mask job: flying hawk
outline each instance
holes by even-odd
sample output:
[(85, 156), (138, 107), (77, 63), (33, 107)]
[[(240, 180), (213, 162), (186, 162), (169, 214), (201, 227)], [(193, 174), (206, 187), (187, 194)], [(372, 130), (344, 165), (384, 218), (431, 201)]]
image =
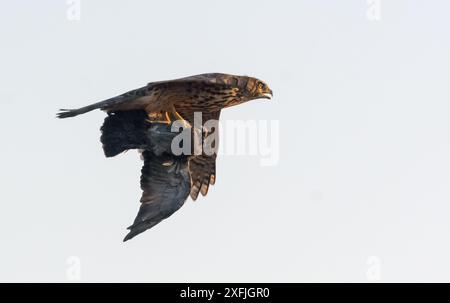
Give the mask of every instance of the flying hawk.
[[(199, 192), (204, 196), (207, 194), (209, 186), (214, 184), (216, 179), (216, 153), (208, 153), (175, 155), (171, 149), (172, 139), (179, 133), (170, 131), (173, 122), (181, 120), (185, 128), (191, 128), (193, 136), (200, 131), (201, 143), (212, 131), (201, 126), (199, 131), (195, 126), (194, 113), (201, 113), (203, 124), (210, 120), (218, 121), (222, 109), (256, 99), (263, 98), (270, 99), (273, 93), (266, 83), (253, 77), (214, 73), (209, 73), (166, 81), (152, 82), (142, 87), (112, 98), (77, 109), (62, 110), (56, 115), (60, 118), (73, 117), (99, 108), (108, 114), (101, 129), (102, 133), (101, 140), (106, 157), (111, 157), (130, 149), (140, 149), (144, 162), (141, 178), (141, 187), (143, 191), (140, 210), (124, 241), (130, 239), (157, 224), (171, 215), (181, 207), (189, 195), (193, 200), (197, 199)], [(218, 131), (216, 122), (214, 132)]]

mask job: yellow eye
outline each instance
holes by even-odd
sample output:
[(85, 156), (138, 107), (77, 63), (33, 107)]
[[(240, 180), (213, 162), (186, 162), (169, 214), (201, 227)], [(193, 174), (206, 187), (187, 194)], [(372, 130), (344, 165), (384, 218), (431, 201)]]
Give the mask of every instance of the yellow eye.
[(264, 88), (264, 84), (260, 83), (258, 85), (258, 89), (261, 90), (265, 89)]

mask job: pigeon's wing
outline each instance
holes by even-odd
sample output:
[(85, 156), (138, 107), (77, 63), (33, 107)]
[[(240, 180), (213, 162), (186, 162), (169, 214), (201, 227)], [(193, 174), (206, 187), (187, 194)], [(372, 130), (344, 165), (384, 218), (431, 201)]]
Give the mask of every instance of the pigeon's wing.
[(174, 213), (182, 206), (189, 195), (190, 191), (190, 180), (187, 157), (183, 156), (176, 157), (165, 153), (161, 155), (156, 155), (151, 151), (146, 150), (142, 154), (144, 161), (141, 178), (141, 187), (143, 191), (142, 197), (140, 201), (142, 203), (134, 223), (128, 228), (130, 231), (124, 239), (126, 241), (154, 226)]
[(214, 112), (202, 112), (202, 121), (204, 126), (203, 139), (203, 153), (200, 155), (190, 157), (189, 164), (189, 169), (191, 177), (191, 188), (190, 195), (193, 200), (197, 199), (199, 191), (204, 197), (207, 193), (210, 185), (214, 184), (216, 180), (216, 162), (219, 140), (219, 126), (218, 122), (220, 115), (220, 111)]

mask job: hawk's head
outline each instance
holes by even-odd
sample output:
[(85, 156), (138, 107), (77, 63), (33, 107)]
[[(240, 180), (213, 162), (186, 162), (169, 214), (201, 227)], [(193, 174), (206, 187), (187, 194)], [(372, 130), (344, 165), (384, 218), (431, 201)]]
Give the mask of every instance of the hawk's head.
[(256, 78), (252, 77), (244, 76), (239, 76), (224, 74), (207, 74), (208, 77), (211, 78), (214, 83), (222, 83), (227, 84), (227, 99), (224, 107), (228, 107), (240, 104), (248, 101), (262, 98), (269, 99), (273, 96), (273, 92), (265, 82)]
[(269, 99), (273, 96), (273, 92), (265, 82), (256, 78), (250, 77), (245, 77), (242, 83), (244, 83), (244, 87), (241, 88), (241, 98), (242, 98), (241, 102), (243, 102), (262, 98)]
[[(249, 82), (253, 82), (251, 90), (251, 95), (253, 99), (264, 98), (269, 99), (273, 96), (273, 92), (272, 91), (266, 83), (258, 79), (254, 78), (250, 78)], [(248, 84), (247, 87), (248, 89)]]

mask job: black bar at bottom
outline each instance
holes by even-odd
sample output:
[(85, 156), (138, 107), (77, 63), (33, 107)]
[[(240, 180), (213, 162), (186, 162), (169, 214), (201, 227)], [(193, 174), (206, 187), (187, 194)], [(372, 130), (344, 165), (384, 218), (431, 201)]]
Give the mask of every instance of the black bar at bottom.
[[(378, 299), (383, 300), (397, 298), (403, 299), (409, 295), (414, 296), (416, 300), (421, 294), (425, 298), (429, 299), (431, 294), (438, 294), (440, 289), (448, 293), (448, 284), (384, 284), (380, 283), (368, 284), (319, 284), (313, 283), (309, 284), (291, 283), (173, 283), (136, 284), (130, 283), (126, 284), (82, 283), (72, 284), (0, 284), (0, 294), (4, 297), (8, 295), (17, 298), (24, 296), (36, 297), (44, 294), (46, 298), (53, 297), (58, 298), (58, 293), (62, 292), (71, 299), (78, 299), (82, 300), (96, 298), (104, 299), (110, 297), (114, 299), (128, 300), (138, 297), (140, 301), (149, 302), (268, 302), (301, 302), (308, 298), (308, 302), (327, 298), (338, 299), (336, 298), (357, 299), (364, 301), (368, 299)], [(386, 291), (390, 293), (386, 298)]]

